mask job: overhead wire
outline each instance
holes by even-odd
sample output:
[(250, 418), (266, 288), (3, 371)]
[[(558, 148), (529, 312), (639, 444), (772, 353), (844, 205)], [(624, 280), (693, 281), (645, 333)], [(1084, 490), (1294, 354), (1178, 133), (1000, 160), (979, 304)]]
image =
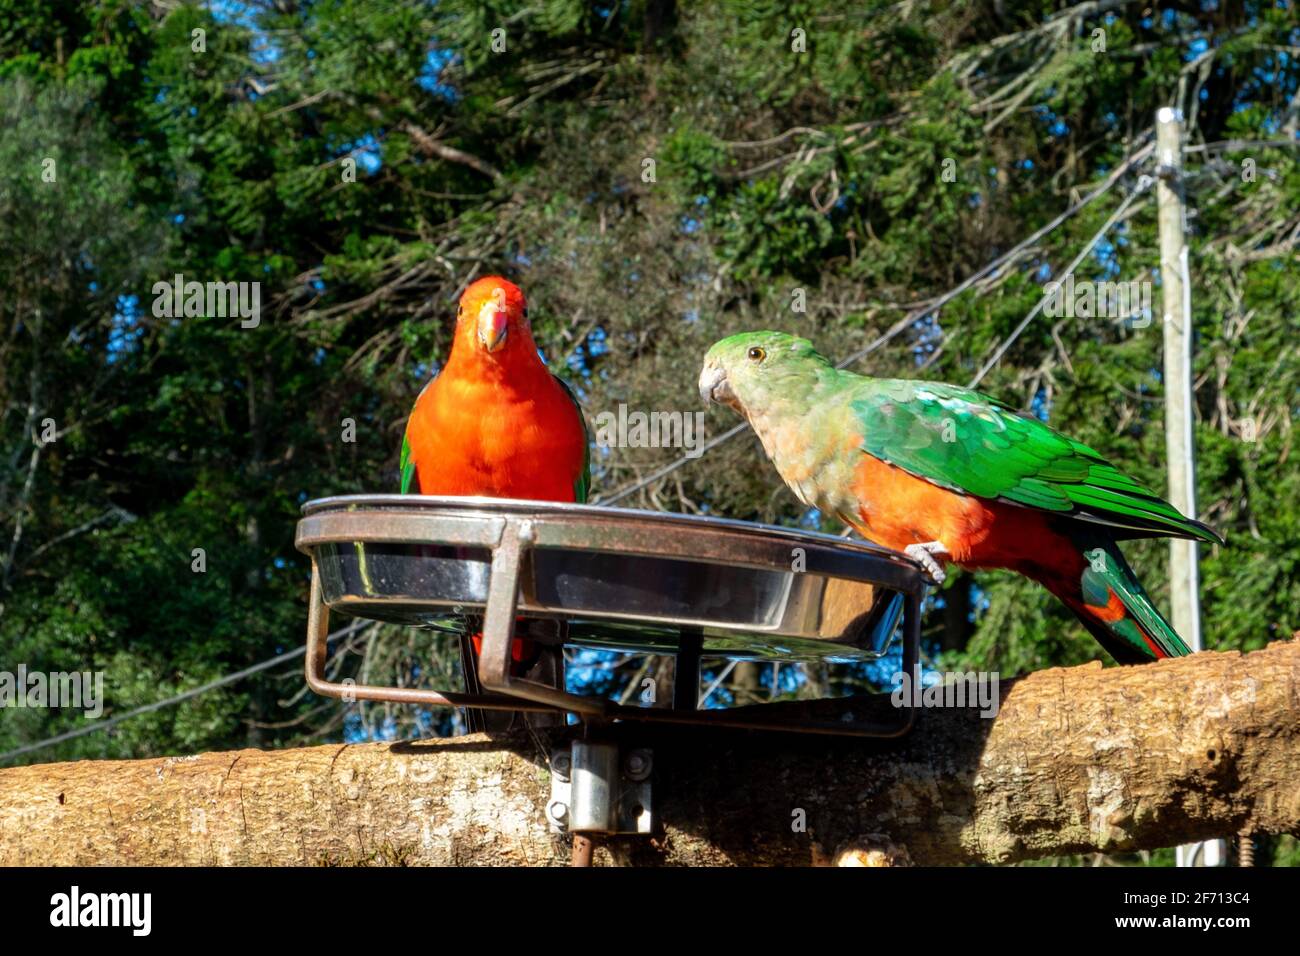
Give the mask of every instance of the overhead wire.
[[(935, 312), (983, 279), (1014, 260), (1023, 252), (1096, 200), (1108, 193), (1130, 170), (1150, 156), (1156, 146), (1149, 132), (1138, 139), (1140, 144), (1106, 178), (1101, 185), (1076, 201), (1042, 227), (944, 293), (914, 308), (865, 346), (854, 352), (837, 364), (837, 368), (846, 368), (882, 347), (917, 321)], [(742, 422), (710, 440), (698, 449), (663, 466), (607, 496), (598, 496), (590, 503), (608, 506), (624, 499), (651, 485), (746, 430), (747, 423)], [(1101, 236), (1097, 236), (1068, 271), (1072, 271)], [(975, 381), (976, 385), (988, 370), (982, 369)], [(1109, 220), (1101, 235), (1112, 225)], [(1023, 327), (1013, 334), (1018, 337)]]

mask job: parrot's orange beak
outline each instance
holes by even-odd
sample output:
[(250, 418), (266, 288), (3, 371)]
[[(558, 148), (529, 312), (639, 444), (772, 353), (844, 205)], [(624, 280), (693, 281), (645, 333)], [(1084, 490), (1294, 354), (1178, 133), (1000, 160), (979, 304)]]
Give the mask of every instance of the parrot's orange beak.
[(479, 341), (488, 352), (494, 352), (503, 345), (507, 337), (508, 327), (508, 314), (504, 302), (495, 297), (482, 305), (478, 314), (477, 333)]

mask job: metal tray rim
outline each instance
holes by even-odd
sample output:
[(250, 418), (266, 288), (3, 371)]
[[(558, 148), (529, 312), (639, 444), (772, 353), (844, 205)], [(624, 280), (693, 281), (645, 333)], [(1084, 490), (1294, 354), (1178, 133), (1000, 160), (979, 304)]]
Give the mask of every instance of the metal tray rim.
[(300, 506), (304, 517), (341, 510), (453, 511), (478, 513), (485, 516), (515, 514), (544, 515), (551, 517), (577, 516), (595, 518), (650, 520), (700, 530), (724, 531), (755, 536), (778, 536), (787, 540), (868, 554), (894, 562), (920, 575), (925, 573), (923, 566), (905, 555), (868, 541), (819, 532), (730, 518), (606, 506), (517, 499), (389, 494), (358, 494), (334, 496), (310, 500)]

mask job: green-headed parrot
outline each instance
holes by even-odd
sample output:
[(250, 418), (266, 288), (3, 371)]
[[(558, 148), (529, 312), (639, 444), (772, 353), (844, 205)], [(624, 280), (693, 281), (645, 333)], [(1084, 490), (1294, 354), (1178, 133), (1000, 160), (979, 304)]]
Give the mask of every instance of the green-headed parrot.
[(707, 353), (698, 386), (703, 399), (730, 406), (748, 420), (783, 480), (801, 501), (845, 522), (869, 540), (913, 557), (941, 584), (948, 560), (968, 569), (1005, 568), (1035, 579), (1065, 603), (1117, 662), (1130, 663), (1189, 654), (1188, 647), (1151, 601), (1117, 547), (1117, 540), (1167, 535), (1223, 543), (1209, 527), (1188, 517), (1117, 469), (1093, 449), (979, 392), (942, 383), (869, 377), (837, 369), (805, 339), (776, 331), (736, 334), (715, 344)]

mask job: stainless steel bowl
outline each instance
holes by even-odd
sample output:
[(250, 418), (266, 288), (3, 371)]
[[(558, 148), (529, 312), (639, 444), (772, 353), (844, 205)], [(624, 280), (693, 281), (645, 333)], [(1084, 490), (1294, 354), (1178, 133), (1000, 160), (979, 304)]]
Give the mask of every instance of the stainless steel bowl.
[[(593, 506), (482, 498), (381, 495), (335, 497), (306, 504), (295, 545), (313, 560), (313, 631), (323, 643), (322, 622), (331, 610), (369, 619), (432, 627), (447, 626), (459, 613), (484, 616), (483, 686), (565, 709), (594, 712), (598, 705), (576, 706), (574, 695), (509, 677), (509, 634), (516, 614), (566, 620), (565, 642), (673, 654), (687, 634), (699, 639), (697, 653), (790, 660), (824, 657), (847, 660), (873, 659), (885, 653), (910, 607), (912, 627), (924, 586), (923, 569), (906, 557), (872, 545), (815, 533), (715, 518)], [(313, 668), (309, 653), (309, 681), (329, 687)]]
[[(721, 519), (591, 506), (485, 499), (388, 495), (339, 497), (307, 503), (298, 531), (296, 547), (313, 557), (319, 570), (325, 603), (334, 611), (401, 624), (436, 626), (448, 620), (448, 611), (481, 612), (486, 606), (493, 548), (500, 542), (506, 517), (529, 521), (533, 534), (529, 558), (520, 572), (519, 613), (593, 622), (606, 620), (706, 629), (706, 648), (737, 649), (725, 637), (752, 636), (743, 649), (782, 658), (800, 652), (820, 657), (828, 643), (848, 657), (883, 654), (895, 632), (902, 596), (919, 586), (921, 570), (909, 559), (872, 545), (820, 534)], [(617, 636), (615, 629), (576, 629), (575, 642), (587, 643), (582, 634)], [(649, 645), (661, 646), (658, 629), (648, 628)]]

